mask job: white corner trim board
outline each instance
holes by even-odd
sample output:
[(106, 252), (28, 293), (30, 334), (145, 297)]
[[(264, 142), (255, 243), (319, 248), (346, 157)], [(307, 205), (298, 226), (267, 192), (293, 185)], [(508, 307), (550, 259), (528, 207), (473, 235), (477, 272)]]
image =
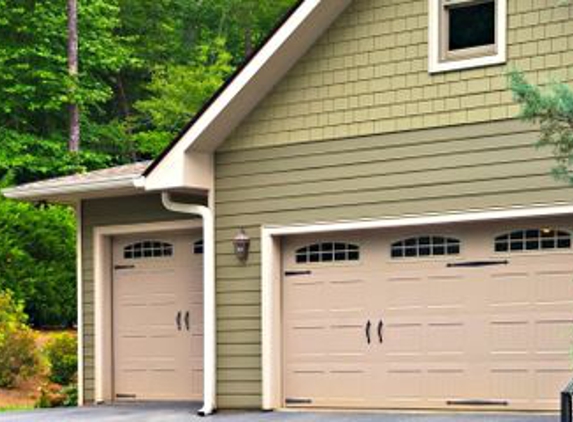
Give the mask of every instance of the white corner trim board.
[(78, 405), (83, 407), (85, 394), (84, 393), (84, 329), (83, 306), (83, 277), (82, 254), (83, 205), (80, 199), (76, 204), (75, 208), (76, 224), (76, 261), (77, 305), (77, 350), (78, 360), (77, 377)]
[(204, 261), (204, 371), (204, 401), (202, 409), (199, 411), (199, 415), (204, 416), (212, 414), (216, 408), (216, 378), (217, 374), (216, 361), (216, 298), (215, 275), (215, 253), (214, 244), (215, 240), (214, 227), (214, 217), (210, 208), (202, 205), (179, 203), (173, 201), (169, 193), (164, 192), (162, 195), (162, 200), (164, 207), (170, 211), (192, 215), (199, 216), (203, 219)]
[(162, 222), (126, 225), (102, 226), (95, 227), (93, 231), (94, 250), (93, 254), (94, 266), (94, 284), (95, 344), (95, 403), (101, 403), (113, 400), (113, 364), (112, 341), (112, 299), (111, 295), (112, 287), (111, 271), (112, 241), (113, 236), (143, 233), (153, 233), (192, 229), (196, 229), (202, 227), (202, 222), (198, 220), (180, 220)]
[(263, 226), (261, 234), (262, 310), (262, 365), (263, 409), (268, 411), (283, 408), (282, 385), (282, 356), (281, 271), (281, 240), (283, 236), (320, 233), (432, 225), (507, 220), (565, 215), (573, 215), (573, 206), (570, 202), (562, 204), (541, 204), (529, 207), (517, 207), (506, 209), (472, 210), (439, 214), (430, 214), (352, 221), (329, 222), (283, 226)]

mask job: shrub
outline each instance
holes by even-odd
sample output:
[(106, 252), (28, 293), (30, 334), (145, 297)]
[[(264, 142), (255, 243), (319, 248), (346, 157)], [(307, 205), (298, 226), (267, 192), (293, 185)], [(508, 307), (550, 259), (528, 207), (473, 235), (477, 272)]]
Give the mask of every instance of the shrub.
[(7, 388), (13, 388), (19, 380), (28, 378), (34, 375), (38, 372), (39, 364), (39, 356), (37, 350), (33, 333), (26, 324), (27, 318), (24, 312), (24, 307), (22, 303), (15, 300), (11, 292), (8, 291), (4, 292), (0, 292), (0, 387)]
[(34, 407), (37, 408), (71, 407), (77, 406), (78, 393), (76, 385), (62, 386), (55, 384), (45, 384), (41, 386), (39, 396), (35, 403)]
[(78, 361), (77, 354), (77, 339), (75, 335), (67, 333), (63, 333), (55, 336), (44, 346), (44, 353), (48, 361), (50, 368), (50, 381), (63, 386), (67, 386), (75, 382)]

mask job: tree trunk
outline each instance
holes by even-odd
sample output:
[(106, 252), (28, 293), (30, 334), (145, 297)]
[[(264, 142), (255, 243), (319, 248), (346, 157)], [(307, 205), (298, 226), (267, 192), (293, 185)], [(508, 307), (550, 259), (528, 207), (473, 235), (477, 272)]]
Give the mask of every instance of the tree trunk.
[[(68, 71), (72, 81), (72, 87), (74, 87), (78, 77), (78, 21), (77, 0), (67, 0), (68, 24)], [(73, 98), (75, 94), (75, 88), (72, 88), (72, 99), (69, 105), (69, 136), (68, 149), (72, 152), (78, 152), (80, 149), (80, 115), (79, 106)]]

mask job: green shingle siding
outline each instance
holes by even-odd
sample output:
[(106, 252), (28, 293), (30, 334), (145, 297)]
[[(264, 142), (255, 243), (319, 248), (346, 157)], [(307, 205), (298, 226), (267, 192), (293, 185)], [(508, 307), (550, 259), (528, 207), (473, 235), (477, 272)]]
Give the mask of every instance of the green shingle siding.
[(349, 8), (229, 139), (223, 148), (229, 150), (367, 135), (506, 119), (516, 115), (517, 109), (507, 89), (506, 70), (515, 67), (524, 70), (533, 81), (547, 81), (554, 77), (573, 81), (573, 8), (556, 7), (556, 0), (508, 0), (508, 66), (497, 66), (429, 75), (428, 70), (428, 0), (355, 0)]

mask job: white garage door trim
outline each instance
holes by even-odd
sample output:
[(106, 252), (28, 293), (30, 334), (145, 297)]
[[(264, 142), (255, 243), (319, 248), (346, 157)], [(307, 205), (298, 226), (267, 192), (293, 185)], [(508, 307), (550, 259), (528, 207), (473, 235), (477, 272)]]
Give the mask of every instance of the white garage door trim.
[(94, 228), (94, 285), (95, 340), (94, 372), (95, 380), (95, 402), (99, 403), (113, 401), (113, 359), (112, 340), (113, 336), (112, 323), (112, 301), (111, 297), (112, 287), (112, 236), (135, 234), (147, 234), (182, 230), (197, 229), (202, 227), (202, 220), (180, 220), (128, 225), (100, 226)]
[(263, 409), (268, 411), (283, 408), (282, 332), (281, 261), (282, 254), (281, 245), (281, 237), (291, 235), (375, 229), (398, 227), (419, 226), (500, 220), (534, 217), (546, 217), (573, 214), (573, 205), (569, 204), (551, 205), (541, 205), (527, 208), (521, 207), (505, 209), (479, 210), (444, 214), (414, 215), (397, 218), (388, 218), (328, 223), (301, 224), (289, 226), (263, 226), (261, 235), (262, 289), (262, 359)]

